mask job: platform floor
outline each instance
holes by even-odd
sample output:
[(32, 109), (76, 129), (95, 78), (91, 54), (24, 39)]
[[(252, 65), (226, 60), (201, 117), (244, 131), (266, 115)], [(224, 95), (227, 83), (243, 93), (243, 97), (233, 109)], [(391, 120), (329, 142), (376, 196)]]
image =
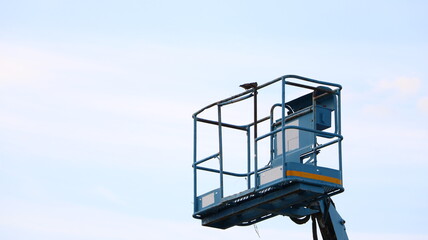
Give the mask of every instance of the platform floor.
[(202, 225), (222, 229), (226, 229), (235, 226), (244, 226), (253, 224), (270, 218), (279, 215), (291, 216), (292, 211), (290, 211), (292, 207), (306, 206), (313, 202), (318, 200), (327, 194), (331, 195), (344, 191), (340, 185), (330, 184), (316, 184), (306, 181), (284, 181), (256, 191), (251, 189), (246, 191), (245, 194), (239, 194), (226, 198), (219, 204), (196, 213), (192, 216), (202, 220)]

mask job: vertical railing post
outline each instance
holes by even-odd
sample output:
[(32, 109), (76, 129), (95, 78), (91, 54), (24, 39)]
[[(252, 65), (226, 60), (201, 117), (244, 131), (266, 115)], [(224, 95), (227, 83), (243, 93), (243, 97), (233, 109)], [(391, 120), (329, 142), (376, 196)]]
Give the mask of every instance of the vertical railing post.
[(254, 83), (255, 86), (253, 87), (254, 95), (254, 107), (253, 105), (254, 111), (254, 141), (255, 141), (258, 135), (257, 128), (258, 115), (257, 112), (257, 94), (258, 96), (257, 87), (257, 83)]
[(250, 129), (251, 128), (247, 127), (247, 188), (250, 189), (251, 187), (251, 173), (250, 175), (251, 169), (251, 142)]
[(285, 128), (284, 130), (285, 124), (285, 86), (286, 84), (285, 79), (283, 76), (281, 82), (282, 88), (281, 107), (282, 108), (281, 115), (281, 137), (282, 147), (282, 163), (283, 167), (286, 161), (285, 136)]
[(252, 87), (253, 87), (254, 97), (254, 107), (253, 105), (254, 111), (254, 151), (255, 157), (254, 155), (255, 161), (255, 170), (254, 174), (255, 182), (255, 187), (257, 190), (257, 180), (258, 178), (257, 171), (258, 166), (257, 165), (258, 157), (257, 144), (257, 140), (256, 140), (258, 135), (257, 128), (257, 123), (258, 119), (257, 112), (257, 94), (258, 96), (257, 88), (258, 84), (255, 82)]
[[(194, 212), (196, 212), (198, 211), (197, 192), (197, 169), (196, 165), (194, 165), (193, 168), (193, 175), (194, 187), (193, 191), (194, 195)], [(197, 118), (198, 117), (194, 116), (194, 131), (193, 136), (194, 140), (193, 147), (193, 164), (195, 164), (196, 163), (197, 159)]]
[(224, 195), (223, 176), (223, 155), (222, 136), (222, 131), (221, 112), (221, 107), (222, 106), (218, 105), (218, 124), (219, 142), (219, 161), (220, 179), (220, 196), (222, 199)]
[[(257, 91), (258, 84), (257, 82), (254, 82), (250, 83), (246, 83), (239, 86), (247, 90), (252, 89), (254, 98), (253, 110), (254, 116), (254, 159), (255, 163), (254, 165), (255, 169), (254, 170), (255, 188), (257, 188), (257, 145), (256, 141), (257, 137), (257, 124), (258, 120), (257, 115), (257, 96), (258, 92)], [(249, 188), (250, 186), (250, 181), (248, 184)], [(250, 171), (250, 167), (248, 171), (249, 173)]]
[[(338, 128), (338, 133), (341, 137), (341, 92), (340, 94), (341, 89), (338, 89), (338, 94), (337, 92), (338, 100), (337, 106), (338, 116), (338, 124), (337, 122)], [(339, 166), (340, 176), (342, 184), (343, 186), (343, 175), (342, 170), (343, 172), (342, 163), (342, 139), (340, 139), (338, 143), (338, 148), (339, 162)]]
[[(270, 161), (268, 162), (272, 163), (274, 156), (274, 135), (272, 135), (274, 134), (270, 135)], [(273, 114), (274, 112), (272, 107), (270, 115), (270, 124), (269, 129), (271, 133), (273, 130), (273, 116), (274, 118)]]
[(257, 189), (258, 187), (257, 180), (258, 182), (258, 166), (257, 162), (258, 160), (257, 141), (258, 140), (254, 139), (254, 188)]
[[(312, 94), (312, 104), (313, 112), (312, 110), (313, 118), (313, 129), (315, 130), (317, 129), (316, 122), (317, 122), (316, 117), (316, 111), (317, 113), (316, 106), (316, 100), (317, 92), (315, 89)], [(314, 165), (317, 166), (317, 153), (316, 155), (317, 134), (315, 133), (313, 133), (313, 153)]]

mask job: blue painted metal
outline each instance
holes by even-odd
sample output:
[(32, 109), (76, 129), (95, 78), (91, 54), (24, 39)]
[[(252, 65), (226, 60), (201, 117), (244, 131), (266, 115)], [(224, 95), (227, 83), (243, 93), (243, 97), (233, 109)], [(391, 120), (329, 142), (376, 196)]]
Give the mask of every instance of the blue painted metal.
[[(271, 81), (209, 105), (193, 114), (194, 124), (193, 164), (194, 182), (194, 217), (202, 220), (202, 225), (224, 229), (234, 226), (246, 226), (279, 215), (284, 215), (294, 217), (301, 217), (322, 212), (319, 203), (330, 196), (343, 192), (342, 165), (341, 105), (340, 98), (341, 85), (307, 78), (295, 75), (285, 75)], [(254, 119), (245, 125), (222, 122), (222, 108), (254, 97), (266, 87), (273, 87), (275, 83), (281, 84), (281, 95), (278, 102), (274, 102), (268, 116)], [(227, 159), (223, 151), (223, 128), (246, 131), (246, 172), (238, 173), (224, 169), (224, 163), (234, 159)], [(207, 124), (218, 125), (218, 152), (209, 156), (198, 157), (198, 141), (196, 132), (198, 124)], [(198, 193), (199, 180), (197, 175), (198, 171), (206, 171), (219, 175), (218, 188), (202, 194)], [(240, 178), (246, 178), (246, 188), (241, 192), (228, 196), (224, 196), (224, 175)], [(322, 161), (317, 157), (322, 149), (337, 144), (337, 153), (338, 169), (327, 168), (322, 166)], [(258, 146), (260, 141), (265, 141), (270, 140), (270, 159), (267, 165), (260, 167)], [(308, 89), (312, 92), (297, 98), (286, 101), (286, 90), (289, 86)], [(257, 124), (269, 120), (269, 131), (261, 134), (251, 139), (250, 132), (255, 130)], [(213, 120), (198, 116), (206, 110), (217, 106), (217, 119)], [(219, 159), (218, 168), (202, 166), (213, 159)], [(277, 107), (281, 107), (281, 115), (280, 119), (274, 119), (274, 112)], [(257, 110), (257, 102), (255, 98), (255, 107), (255, 114)], [(317, 142), (321, 139), (325, 139), (321, 145)], [(328, 130), (334, 126), (333, 132)]]
[(222, 134), (222, 130), (221, 111), (221, 105), (218, 105), (218, 121), (219, 145), (219, 165), (220, 189), (220, 197), (223, 198), (224, 194), (224, 190), (223, 181), (224, 177), (223, 176), (223, 153)]
[[(285, 88), (286, 84), (285, 77), (282, 77), (281, 82), (282, 82), (281, 86), (282, 84), (281, 107), (282, 105), (281, 110), (281, 143), (282, 147), (280, 147), (284, 150), (286, 149), (285, 144), (285, 103)], [(287, 158), (286, 159), (287, 154), (282, 154), (282, 164), (284, 164), (286, 162)], [(273, 160), (272, 158), (271, 161)]]
[(198, 165), (214, 158), (218, 158), (220, 154), (221, 153), (216, 153), (203, 159), (195, 162), (196, 163), (192, 164), (192, 167), (194, 167)]
[(335, 206), (330, 198), (324, 198), (319, 201), (316, 205), (318, 209), (318, 213), (312, 214), (318, 223), (323, 239), (328, 239), (349, 240), (347, 235), (345, 225), (345, 221), (340, 215), (337, 211)]
[(345, 220), (340, 216), (335, 207), (333, 204), (330, 204), (328, 211), (329, 219), (330, 217), (334, 230), (334, 235), (336, 235), (336, 239), (344, 240), (348, 240), (348, 237), (346, 231), (345, 225)]
[(250, 133), (250, 129), (248, 126), (247, 131), (247, 189), (250, 189), (251, 187), (251, 153), (251, 144)]

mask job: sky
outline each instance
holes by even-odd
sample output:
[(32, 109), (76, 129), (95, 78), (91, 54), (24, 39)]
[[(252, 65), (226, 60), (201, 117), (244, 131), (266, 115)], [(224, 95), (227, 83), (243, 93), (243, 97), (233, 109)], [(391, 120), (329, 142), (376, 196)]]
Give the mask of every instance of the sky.
[(253, 226), (220, 230), (202, 227), (199, 220), (193, 219), (192, 144), (193, 128), (192, 114), (208, 104), (241, 92), (239, 85), (246, 82), (264, 83), (286, 74), (294, 74), (341, 84), (343, 88), (342, 94), (344, 193), (334, 197), (337, 209), (345, 220), (350, 239), (428, 239), (425, 217), (428, 213), (427, 161), (424, 157), (428, 141), (428, 71), (426, 67), (428, 60), (428, 4), (424, 1), (108, 1), (18, 1), (1, 1), (0, 8), (0, 240), (97, 239), (238, 239), (311, 239), (311, 225), (296, 225), (285, 217), (276, 217)]

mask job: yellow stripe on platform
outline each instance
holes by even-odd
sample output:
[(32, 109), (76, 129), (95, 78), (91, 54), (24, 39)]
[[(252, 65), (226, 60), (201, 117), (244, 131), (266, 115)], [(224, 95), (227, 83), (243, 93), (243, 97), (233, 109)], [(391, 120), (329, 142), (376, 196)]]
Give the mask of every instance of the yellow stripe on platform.
[(321, 175), (315, 174), (299, 171), (287, 170), (286, 173), (287, 176), (293, 176), (306, 178), (323, 181), (338, 184), (342, 184), (340, 179), (335, 178)]

